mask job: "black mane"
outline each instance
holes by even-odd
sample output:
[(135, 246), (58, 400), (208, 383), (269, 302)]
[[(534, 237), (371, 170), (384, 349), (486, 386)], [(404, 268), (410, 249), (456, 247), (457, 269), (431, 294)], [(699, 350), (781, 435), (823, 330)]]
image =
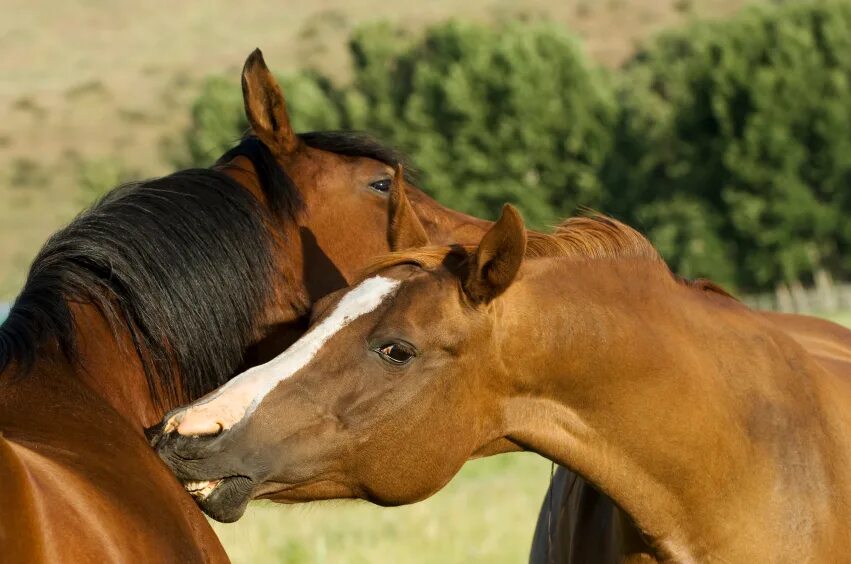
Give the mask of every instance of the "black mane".
[[(0, 329), (0, 373), (14, 362), (20, 375), (29, 372), (42, 345), (54, 341), (70, 361), (78, 357), (70, 302), (92, 303), (100, 309), (116, 333), (120, 327), (129, 330), (136, 352), (142, 362), (154, 400), (162, 400), (157, 391), (162, 389), (169, 400), (194, 399), (226, 382), (237, 369), (252, 338), (262, 309), (273, 299), (274, 277), (272, 225), (295, 220), (305, 207), (299, 192), (266, 146), (254, 137), (247, 137), (218, 161), (220, 165), (242, 154), (251, 160), (275, 218), (266, 212), (248, 191), (224, 173), (210, 169), (189, 169), (161, 178), (120, 186), (51, 237), (33, 261), (26, 283)], [(364, 135), (344, 132), (320, 132), (300, 135), (306, 145), (344, 155), (373, 158), (394, 166), (402, 157)]]
[(244, 156), (250, 160), (273, 213), (277, 217), (283, 217), (293, 222), (303, 210), (304, 204), (299, 191), (291, 179), (279, 165), (276, 159), (267, 146), (254, 136), (245, 136), (238, 145), (228, 151), (217, 160), (216, 165), (224, 165), (239, 156)]

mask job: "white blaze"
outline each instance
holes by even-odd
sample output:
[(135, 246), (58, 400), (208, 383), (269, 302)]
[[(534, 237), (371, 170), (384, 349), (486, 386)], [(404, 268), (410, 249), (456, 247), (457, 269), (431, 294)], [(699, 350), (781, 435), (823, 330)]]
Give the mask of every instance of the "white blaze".
[(163, 430), (167, 433), (175, 429), (182, 435), (205, 435), (228, 429), (254, 410), (264, 397), (281, 382), (296, 373), (310, 362), (325, 343), (343, 328), (357, 318), (374, 310), (398, 287), (401, 281), (379, 276), (375, 276), (364, 281), (344, 295), (331, 314), (280, 355), (267, 363), (253, 368), (237, 376), (219, 389), (172, 416)]

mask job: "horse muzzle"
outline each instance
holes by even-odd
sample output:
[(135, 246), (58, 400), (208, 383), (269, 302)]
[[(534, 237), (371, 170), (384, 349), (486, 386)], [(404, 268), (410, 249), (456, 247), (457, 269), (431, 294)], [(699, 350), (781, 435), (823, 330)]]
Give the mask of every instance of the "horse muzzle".
[(252, 455), (239, 452), (231, 431), (213, 435), (187, 436), (175, 432), (163, 433), (163, 424), (145, 431), (150, 443), (161, 459), (172, 471), (201, 509), (212, 518), (224, 522), (234, 522), (242, 516), (258, 484), (262, 481), (252, 463)]

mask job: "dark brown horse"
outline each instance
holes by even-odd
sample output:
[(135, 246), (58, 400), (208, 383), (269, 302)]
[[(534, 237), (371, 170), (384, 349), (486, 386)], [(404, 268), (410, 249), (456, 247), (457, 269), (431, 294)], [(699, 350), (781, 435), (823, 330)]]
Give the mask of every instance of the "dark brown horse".
[[(0, 560), (4, 562), (187, 562), (227, 560), (218, 540), (188, 494), (148, 446), (142, 430), (160, 420), (166, 411), (201, 396), (227, 380), (237, 369), (276, 354), (303, 332), (313, 300), (345, 285), (373, 257), (388, 250), (388, 191), (398, 164), (398, 155), (363, 136), (331, 132), (294, 135), (282, 95), (258, 51), (248, 58), (243, 74), (244, 105), (253, 132), (211, 169), (191, 170), (117, 189), (54, 236), (34, 260), (27, 282), (0, 330)], [(414, 199), (430, 235), (451, 242), (476, 226), (476, 220), (445, 210), (418, 191)]]
[(356, 497), (387, 505), (413, 503), (441, 489), (468, 458), (514, 450), (533, 450), (571, 469), (620, 507), (628, 529), (641, 533), (620, 538), (627, 559), (694, 562), (801, 561), (830, 562), (845, 559), (851, 546), (847, 525), (851, 512), (851, 369), (847, 350), (819, 359), (759, 314), (728, 297), (675, 278), (649, 242), (632, 229), (605, 217), (571, 219), (552, 236), (526, 233), (519, 215), (509, 206), (477, 247), (430, 247), (389, 255), (355, 286), (336, 293), (317, 304), (310, 331), (282, 355), (231, 380), (226, 386), (169, 416), (157, 444), (160, 454), (183, 480), (199, 480), (201, 502), (208, 511), (232, 520), (253, 496), (285, 501)]

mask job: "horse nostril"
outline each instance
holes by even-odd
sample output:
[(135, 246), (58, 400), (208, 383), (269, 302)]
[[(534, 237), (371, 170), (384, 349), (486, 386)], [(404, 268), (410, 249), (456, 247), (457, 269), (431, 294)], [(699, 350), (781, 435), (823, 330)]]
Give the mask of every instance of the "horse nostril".
[(175, 426), (178, 434), (185, 436), (216, 436), (222, 433), (224, 428), (221, 422), (211, 419), (186, 417)]

